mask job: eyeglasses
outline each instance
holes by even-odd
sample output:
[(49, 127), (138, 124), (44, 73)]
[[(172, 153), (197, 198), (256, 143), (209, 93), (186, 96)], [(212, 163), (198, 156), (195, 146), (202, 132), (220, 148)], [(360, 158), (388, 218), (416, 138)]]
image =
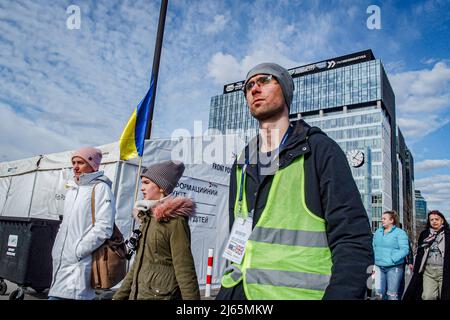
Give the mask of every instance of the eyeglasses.
[(245, 93), (249, 90), (251, 90), (257, 83), (259, 86), (263, 86), (267, 84), (272, 80), (273, 76), (271, 75), (267, 75), (263, 76), (258, 78), (258, 79), (247, 82), (244, 87), (244, 93)]

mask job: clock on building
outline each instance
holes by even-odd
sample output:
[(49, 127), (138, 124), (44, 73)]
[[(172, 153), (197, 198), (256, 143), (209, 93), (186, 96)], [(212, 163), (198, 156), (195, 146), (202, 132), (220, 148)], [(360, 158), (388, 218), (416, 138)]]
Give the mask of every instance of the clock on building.
[(364, 163), (365, 158), (364, 153), (360, 150), (358, 150), (354, 149), (356, 150), (351, 150), (347, 152), (347, 158), (349, 162), (350, 165), (356, 168), (357, 168), (363, 165)]

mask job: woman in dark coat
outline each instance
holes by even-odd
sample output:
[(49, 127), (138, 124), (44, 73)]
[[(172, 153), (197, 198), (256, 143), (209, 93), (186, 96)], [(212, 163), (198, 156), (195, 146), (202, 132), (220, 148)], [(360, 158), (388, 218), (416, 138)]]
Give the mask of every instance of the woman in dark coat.
[(419, 235), (418, 246), (413, 272), (413, 276), (403, 297), (403, 300), (450, 300), (450, 230), (449, 225), (444, 216), (441, 212), (436, 210), (428, 213), (427, 224), (426, 229)]

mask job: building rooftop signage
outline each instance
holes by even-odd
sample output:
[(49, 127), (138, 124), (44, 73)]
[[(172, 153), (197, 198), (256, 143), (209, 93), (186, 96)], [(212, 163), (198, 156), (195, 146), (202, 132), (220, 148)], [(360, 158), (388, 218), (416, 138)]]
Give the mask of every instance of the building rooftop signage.
[[(337, 68), (343, 67), (349, 65), (363, 62), (368, 61), (376, 59), (370, 49), (364, 51), (358, 52), (351, 54), (306, 65), (294, 68), (288, 70), (293, 78), (305, 75)], [(223, 94), (225, 94), (241, 90), (245, 81), (240, 81), (234, 83), (226, 84), (224, 87)]]

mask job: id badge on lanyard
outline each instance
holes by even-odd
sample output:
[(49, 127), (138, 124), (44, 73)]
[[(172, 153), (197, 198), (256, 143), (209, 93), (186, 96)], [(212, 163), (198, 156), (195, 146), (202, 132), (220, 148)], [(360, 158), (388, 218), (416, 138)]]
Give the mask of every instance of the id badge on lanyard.
[(239, 200), (239, 210), (237, 219), (235, 220), (228, 240), (223, 254), (222, 256), (226, 259), (238, 264), (241, 264), (245, 253), (246, 243), (250, 236), (252, 231), (253, 217), (253, 212), (248, 213), (246, 217), (242, 216), (241, 209), (242, 199), (243, 195), (244, 181), (246, 165), (245, 164), (242, 173), (240, 189)]
[(231, 232), (223, 254), (223, 257), (237, 264), (241, 264), (245, 253), (246, 243), (250, 236), (252, 231), (252, 227), (253, 219), (250, 213), (246, 218), (242, 217), (238, 217), (235, 221), (232, 228)]

